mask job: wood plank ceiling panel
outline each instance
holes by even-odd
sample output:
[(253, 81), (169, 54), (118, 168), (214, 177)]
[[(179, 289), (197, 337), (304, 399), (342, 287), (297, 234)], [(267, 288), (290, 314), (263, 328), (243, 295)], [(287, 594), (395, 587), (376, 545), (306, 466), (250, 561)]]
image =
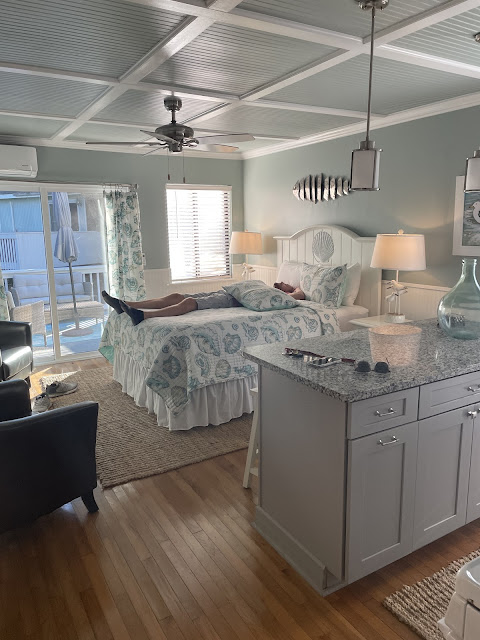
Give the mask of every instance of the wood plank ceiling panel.
[(0, 110), (56, 116), (63, 116), (74, 117), (94, 100), (99, 97), (106, 90), (105, 86), (61, 79), (4, 72), (0, 72)]
[[(480, 80), (465, 77), (395, 61), (383, 59), (376, 57), (374, 67), (374, 84), (372, 108), (375, 113), (388, 114), (451, 98), (480, 91)], [(269, 95), (267, 99), (282, 102), (292, 102), (317, 106), (358, 110), (365, 110), (367, 103), (368, 71), (369, 56), (363, 55)]]
[(268, 135), (303, 136), (347, 125), (360, 120), (342, 117), (309, 113), (301, 113), (294, 111), (279, 109), (259, 108), (245, 104), (233, 110), (207, 120), (201, 124), (213, 130), (226, 130), (236, 132), (262, 133)]
[(84, 72), (118, 77), (125, 72), (181, 22), (183, 16), (119, 0), (3, 0), (1, 4), (0, 42), (0, 61), (48, 67), (69, 71)]
[(331, 47), (223, 24), (216, 23), (146, 78), (150, 81), (167, 83), (187, 87), (208, 89), (241, 95), (280, 76), (328, 55), (335, 50)]
[[(267, 15), (357, 36), (364, 37), (370, 33), (370, 12), (361, 12), (353, 0), (290, 0), (246, 0), (239, 5), (239, 9), (251, 10)], [(377, 29), (382, 29), (435, 7), (445, 4), (446, 0), (393, 0), (387, 10), (378, 14), (377, 21)]]
[[(94, 119), (122, 122), (138, 123), (143, 125), (148, 124), (159, 126), (170, 122), (171, 114), (164, 108), (164, 95), (157, 93), (150, 93), (143, 91), (129, 90), (100, 112)], [(197, 116), (217, 105), (210, 101), (188, 98), (182, 98), (183, 105), (181, 110), (177, 115), (177, 120), (181, 122), (186, 119)]]
[(455, 60), (462, 63), (480, 66), (480, 43), (476, 42), (473, 36), (480, 31), (480, 8), (478, 8), (422, 30), (393, 42), (394, 46), (412, 50), (429, 55)]

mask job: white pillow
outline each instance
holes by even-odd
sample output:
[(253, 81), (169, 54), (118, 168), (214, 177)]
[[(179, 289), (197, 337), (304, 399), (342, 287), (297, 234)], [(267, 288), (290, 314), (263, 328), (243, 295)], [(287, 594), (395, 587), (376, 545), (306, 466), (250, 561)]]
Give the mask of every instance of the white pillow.
[(277, 276), (277, 282), (283, 282), (295, 288), (300, 287), (300, 279), (302, 267), (303, 263), (292, 261), (284, 261), (280, 267)]
[(358, 295), (361, 279), (361, 265), (358, 263), (356, 263), (347, 267), (346, 285), (344, 293), (342, 302), (342, 306), (353, 306)]

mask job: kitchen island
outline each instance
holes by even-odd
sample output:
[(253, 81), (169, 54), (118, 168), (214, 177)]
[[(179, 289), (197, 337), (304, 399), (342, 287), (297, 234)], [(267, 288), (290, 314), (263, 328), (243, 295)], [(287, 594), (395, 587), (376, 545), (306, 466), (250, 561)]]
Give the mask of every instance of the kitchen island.
[[(419, 345), (407, 366), (391, 367), (391, 373), (356, 373), (352, 365), (340, 364), (318, 370), (302, 360), (282, 356), (283, 345), (271, 344), (247, 348), (243, 355), (259, 365), (260, 478), (259, 499), (255, 522), (256, 529), (323, 595), (356, 580), (400, 558), (480, 516), (480, 341), (458, 341), (443, 334), (433, 319), (412, 324), (422, 329)], [(370, 361), (373, 366), (368, 330), (357, 331), (291, 342), (289, 346), (328, 356)]]

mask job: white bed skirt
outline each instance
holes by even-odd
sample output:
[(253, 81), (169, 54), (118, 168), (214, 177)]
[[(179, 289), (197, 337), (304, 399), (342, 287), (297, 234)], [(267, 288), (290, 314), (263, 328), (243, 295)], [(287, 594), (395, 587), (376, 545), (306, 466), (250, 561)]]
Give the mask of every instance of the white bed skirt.
[(258, 378), (257, 374), (238, 380), (229, 381), (198, 389), (192, 392), (190, 401), (183, 411), (177, 416), (173, 416), (161, 397), (147, 387), (145, 381), (149, 371), (118, 349), (115, 349), (113, 371), (113, 378), (122, 385), (122, 391), (132, 397), (138, 406), (147, 408), (150, 413), (156, 413), (158, 426), (168, 427), (170, 431), (181, 430), (187, 430), (197, 426), (219, 425), (253, 411), (253, 404), (250, 390), (258, 385)]

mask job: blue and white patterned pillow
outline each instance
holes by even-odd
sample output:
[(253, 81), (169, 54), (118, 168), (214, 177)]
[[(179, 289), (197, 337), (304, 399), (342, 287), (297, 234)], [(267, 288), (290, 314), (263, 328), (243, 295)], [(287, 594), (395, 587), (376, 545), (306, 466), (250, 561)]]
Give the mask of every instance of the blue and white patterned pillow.
[(258, 280), (248, 280), (223, 287), (224, 290), (231, 295), (243, 306), (253, 311), (266, 311), (288, 309), (295, 307), (299, 304), (295, 299), (281, 291), (267, 285), (263, 282)]
[(323, 266), (309, 265), (304, 263), (301, 273), (300, 283), (300, 287), (305, 294), (307, 300), (319, 303), (328, 308), (337, 308), (341, 305), (346, 284), (347, 269), (347, 265), (337, 266)]

